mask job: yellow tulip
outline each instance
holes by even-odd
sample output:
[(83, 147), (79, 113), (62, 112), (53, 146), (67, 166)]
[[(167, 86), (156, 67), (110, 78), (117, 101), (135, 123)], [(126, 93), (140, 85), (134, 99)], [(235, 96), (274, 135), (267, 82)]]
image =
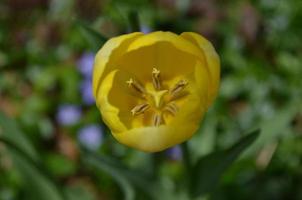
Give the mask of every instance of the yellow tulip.
[(93, 74), (93, 91), (97, 106), (101, 113), (103, 120), (110, 129), (113, 135), (120, 143), (147, 152), (157, 152), (183, 142), (191, 137), (197, 130), (206, 111), (216, 97), (220, 79), (220, 64), (219, 57), (210, 42), (197, 33), (186, 32), (179, 35), (169, 32), (155, 32), (147, 34), (136, 32), (115, 37), (107, 41), (96, 55)]

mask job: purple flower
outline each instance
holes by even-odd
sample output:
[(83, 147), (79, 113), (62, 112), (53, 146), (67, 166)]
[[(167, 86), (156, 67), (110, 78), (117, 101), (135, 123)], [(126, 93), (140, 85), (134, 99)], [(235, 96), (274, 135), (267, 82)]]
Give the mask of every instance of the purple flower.
[(141, 30), (139, 30), (145, 34), (150, 33), (152, 31), (150, 27), (146, 25), (142, 25)]
[(181, 146), (175, 146), (166, 150), (166, 155), (172, 160), (181, 160), (182, 158), (182, 151), (180, 147)]
[(56, 117), (57, 122), (61, 125), (72, 125), (78, 122), (81, 117), (81, 109), (77, 106), (75, 105), (65, 104), (60, 106), (59, 106)]
[(89, 124), (91, 125), (86, 126), (79, 130), (78, 135), (78, 139), (81, 144), (87, 148), (91, 150), (96, 150), (101, 146), (103, 138), (103, 132), (101, 126), (93, 124)]
[(80, 88), (81, 93), (82, 97), (82, 101), (87, 105), (91, 105), (95, 103), (95, 101), (92, 90), (92, 84), (91, 80), (86, 80), (86, 79), (82, 81)]
[(88, 53), (84, 53), (80, 58), (77, 63), (77, 66), (79, 70), (83, 76), (90, 79), (92, 74), (94, 61), (94, 54), (90, 52), (86, 52)]

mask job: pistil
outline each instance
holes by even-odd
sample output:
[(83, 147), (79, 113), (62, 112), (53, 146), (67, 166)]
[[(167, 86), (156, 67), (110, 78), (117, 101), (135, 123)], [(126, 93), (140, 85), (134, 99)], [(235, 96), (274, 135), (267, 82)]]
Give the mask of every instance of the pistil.
[(163, 96), (169, 91), (167, 90), (162, 90), (160, 91), (149, 91), (149, 95), (150, 93), (152, 97), (153, 97), (155, 105), (155, 107), (160, 108), (162, 104)]

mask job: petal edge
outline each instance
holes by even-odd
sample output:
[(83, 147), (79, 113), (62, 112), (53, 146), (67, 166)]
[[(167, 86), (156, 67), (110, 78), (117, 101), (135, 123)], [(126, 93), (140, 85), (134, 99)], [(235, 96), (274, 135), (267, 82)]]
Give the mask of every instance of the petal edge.
[(219, 86), (220, 80), (220, 59), (213, 46), (208, 40), (199, 34), (192, 32), (185, 32), (180, 35), (180, 36), (189, 41), (200, 48), (203, 52), (206, 58), (207, 63), (208, 65), (208, 69), (210, 73), (211, 79), (211, 83), (212, 87), (209, 91), (209, 105), (212, 104), (213, 100), (216, 98)]
[(132, 42), (138, 37), (143, 35), (143, 33), (138, 32), (134, 32), (134, 33), (122, 35), (117, 37), (112, 38), (106, 42), (103, 46), (97, 53), (95, 57), (93, 73), (93, 94), (96, 99), (97, 95), (101, 83), (104, 77), (111, 71), (115, 69), (114, 66), (110, 65), (112, 63), (121, 56), (131, 42)]

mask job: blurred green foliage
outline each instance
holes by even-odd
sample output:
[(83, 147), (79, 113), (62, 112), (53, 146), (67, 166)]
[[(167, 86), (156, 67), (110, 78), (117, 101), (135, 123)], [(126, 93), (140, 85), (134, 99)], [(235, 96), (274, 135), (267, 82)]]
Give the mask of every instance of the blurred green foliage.
[[(187, 195), (190, 190), (199, 194), (204, 192), (208, 195), (195, 199), (259, 199), (263, 200), (280, 199), (302, 199), (302, 89), (302, 0), (247, 0), (243, 1), (199, 0), (108, 0), (104, 1), (92, 0), (83, 1), (79, 0), (1, 0), (0, 5), (0, 143), (0, 200), (46, 199), (55, 200), (64, 199), (86, 200), (109, 199), (193, 199)], [(186, 31), (192, 31), (200, 33), (209, 39), (214, 45), (221, 58), (221, 86), (217, 100), (207, 114), (199, 131), (188, 143), (191, 165), (197, 163), (188, 176), (188, 166), (182, 164), (186, 157), (177, 154), (175, 159), (168, 151), (152, 155), (132, 150), (117, 143), (111, 136), (101, 121), (101, 117), (96, 107), (83, 98), (82, 82), (89, 79), (81, 71), (80, 59), (88, 59), (87, 53), (95, 52), (108, 38), (133, 31), (139, 26), (142, 32), (164, 30), (179, 33)], [(80, 129), (91, 124), (101, 124), (103, 135), (101, 146), (93, 151), (85, 149), (85, 142), (79, 133)], [(244, 134), (256, 128), (261, 128), (261, 133), (257, 140), (245, 151), (246, 145), (229, 161), (230, 146), (234, 144), (244, 144)], [(61, 106), (72, 105), (71, 114), (67, 116), (68, 120), (59, 114)], [(70, 122), (70, 115), (79, 117)], [(232, 162), (244, 151), (239, 160)]]

